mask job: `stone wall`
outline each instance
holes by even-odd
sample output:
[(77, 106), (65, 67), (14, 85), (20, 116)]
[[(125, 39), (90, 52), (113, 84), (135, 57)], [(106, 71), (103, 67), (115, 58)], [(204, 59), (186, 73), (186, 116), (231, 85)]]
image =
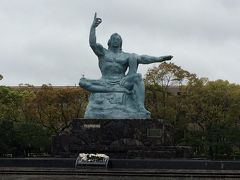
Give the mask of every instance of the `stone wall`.
[(172, 127), (168, 125), (161, 120), (153, 119), (146, 120), (142, 119), (123, 119), (119, 120), (101, 119), (74, 119), (72, 123), (71, 133), (57, 136), (53, 138), (53, 154), (56, 156), (64, 156), (68, 157), (75, 156), (79, 153), (104, 153), (114, 158), (170, 158), (190, 156), (191, 152), (191, 149), (187, 147), (179, 147), (173, 146), (173, 131)]

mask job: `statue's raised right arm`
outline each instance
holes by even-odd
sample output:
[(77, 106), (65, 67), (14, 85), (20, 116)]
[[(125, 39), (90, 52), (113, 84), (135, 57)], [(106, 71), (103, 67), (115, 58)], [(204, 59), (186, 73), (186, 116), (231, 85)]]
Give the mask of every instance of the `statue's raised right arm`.
[(89, 42), (90, 46), (94, 52), (98, 57), (103, 56), (104, 56), (104, 49), (102, 45), (97, 43), (96, 40), (96, 28), (102, 21), (102, 19), (101, 18), (97, 18), (97, 13), (95, 13), (93, 22), (90, 29)]

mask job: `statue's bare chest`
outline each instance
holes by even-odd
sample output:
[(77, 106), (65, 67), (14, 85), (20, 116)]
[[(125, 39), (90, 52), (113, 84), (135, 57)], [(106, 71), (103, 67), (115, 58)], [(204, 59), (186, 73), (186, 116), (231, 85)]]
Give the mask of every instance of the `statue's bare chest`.
[(128, 58), (127, 54), (123, 53), (114, 53), (110, 52), (106, 54), (105, 55), (104, 60), (106, 63), (110, 63), (124, 65), (128, 64)]

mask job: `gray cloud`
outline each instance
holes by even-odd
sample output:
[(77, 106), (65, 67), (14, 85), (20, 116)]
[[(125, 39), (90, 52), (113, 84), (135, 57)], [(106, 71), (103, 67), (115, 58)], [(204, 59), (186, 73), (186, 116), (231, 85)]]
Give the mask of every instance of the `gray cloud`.
[[(100, 73), (97, 63), (97, 59), (91, 50), (88, 44), (88, 35), (94, 12), (98, 11), (98, 16), (102, 18), (103, 22), (99, 27), (97, 31), (97, 37), (99, 42), (106, 46), (108, 38), (113, 32), (117, 32), (121, 34), (123, 38), (123, 50), (127, 52), (134, 52), (140, 54), (146, 54), (158, 56), (169, 54), (174, 54), (173, 62), (198, 75), (208, 77), (213, 80), (218, 79), (226, 79), (232, 82), (239, 83), (238, 74), (238, 67), (240, 67), (240, 56), (238, 52), (240, 44), (240, 27), (239, 23), (240, 15), (240, 1), (234, 0), (184, 0), (180, 1), (176, 0), (129, 0), (116, 1), (106, 0), (99, 1), (97, 0), (40, 0), (36, 1), (28, 0), (0, 0), (0, 74), (3, 74), (4, 79), (0, 84), (12, 85), (16, 85), (20, 83), (28, 83), (36, 85), (40, 85), (44, 83), (51, 83), (54, 85), (76, 85), (82, 74), (89, 78), (100, 78)], [(145, 73), (152, 65), (140, 66), (139, 71)]]

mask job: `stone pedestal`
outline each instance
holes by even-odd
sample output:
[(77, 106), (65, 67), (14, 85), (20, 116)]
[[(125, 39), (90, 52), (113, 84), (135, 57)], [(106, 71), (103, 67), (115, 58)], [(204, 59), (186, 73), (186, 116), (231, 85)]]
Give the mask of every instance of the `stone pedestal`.
[(125, 93), (121, 93), (111, 92), (109, 93), (91, 93), (84, 117), (86, 119), (93, 119), (91, 118), (103, 119), (150, 119), (150, 112), (144, 109), (139, 108), (139, 106), (137, 102), (134, 94), (129, 95)]
[(171, 158), (188, 156), (190, 149), (185, 147), (177, 147), (173, 146), (173, 134), (172, 136), (173, 129), (162, 121), (155, 119), (143, 120), (145, 119), (116, 119), (112, 120), (108, 119), (73, 119), (72, 125), (70, 133), (65, 135), (60, 135), (53, 138), (53, 154), (57, 156), (76, 157), (80, 153), (102, 153), (106, 154), (112, 158)]

